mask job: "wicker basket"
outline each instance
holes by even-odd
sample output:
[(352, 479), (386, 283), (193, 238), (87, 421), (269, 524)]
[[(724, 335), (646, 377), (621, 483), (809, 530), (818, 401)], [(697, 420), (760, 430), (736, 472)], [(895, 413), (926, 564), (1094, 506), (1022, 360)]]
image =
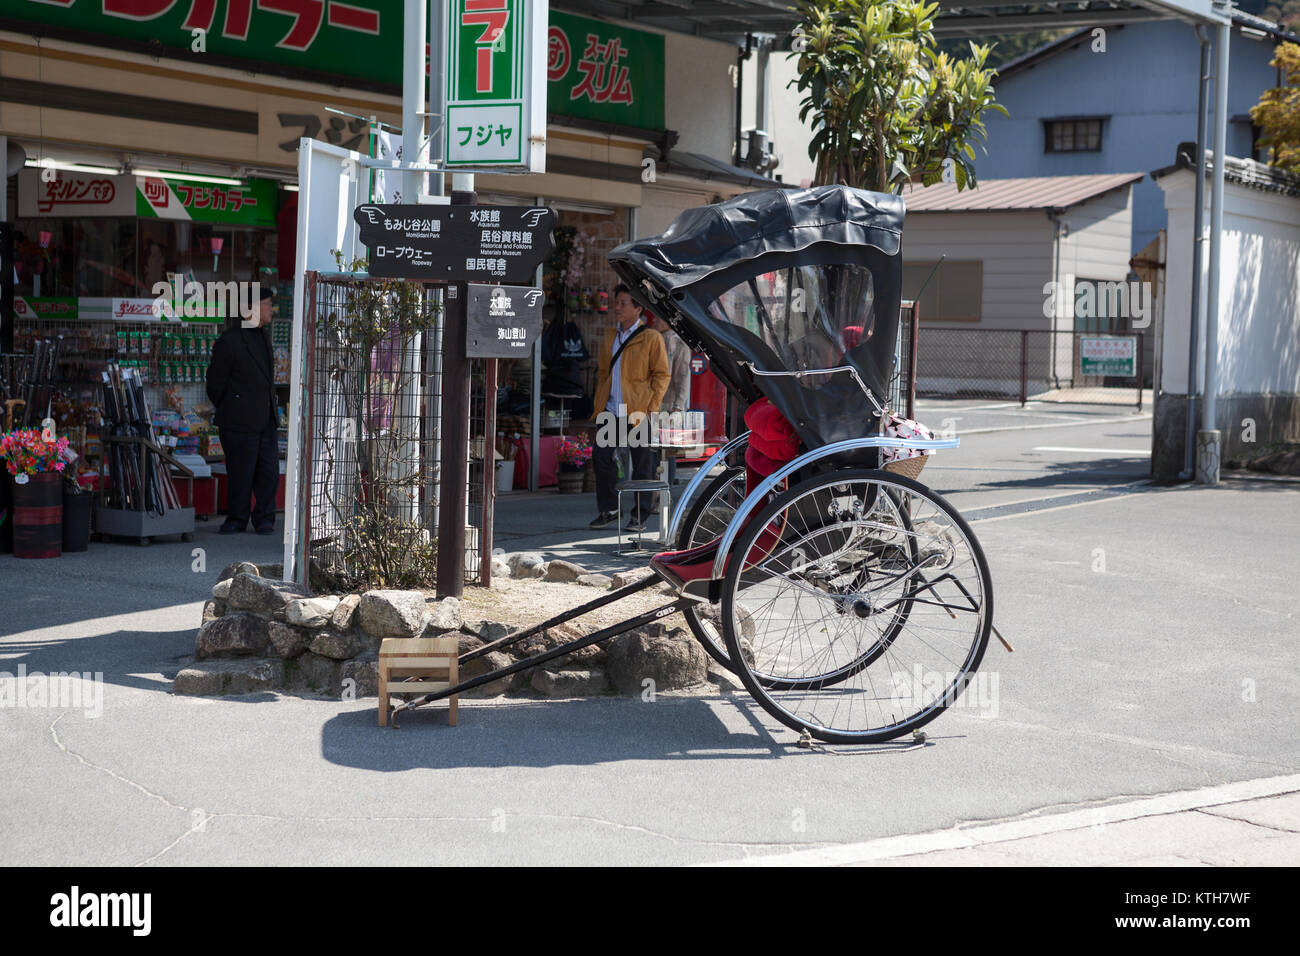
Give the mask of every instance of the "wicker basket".
[(928, 455), (918, 455), (910, 458), (890, 461), (884, 464), (883, 470), (915, 480), (924, 468)]

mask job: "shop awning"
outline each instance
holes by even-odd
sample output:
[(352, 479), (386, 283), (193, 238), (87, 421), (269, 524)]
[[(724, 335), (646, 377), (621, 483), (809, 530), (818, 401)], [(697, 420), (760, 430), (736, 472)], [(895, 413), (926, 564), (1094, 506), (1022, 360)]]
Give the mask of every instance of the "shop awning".
[(732, 165), (705, 155), (674, 148), (669, 154), (668, 160), (663, 169), (669, 173), (677, 173), (705, 180), (720, 180), (746, 186), (752, 189), (775, 188), (795, 188), (796, 184), (788, 184), (765, 177), (748, 169)]
[[(1173, 18), (1196, 22), (1226, 22), (1226, 15), (1215, 11), (1210, 0), (1063, 0), (1059, 2), (1008, 2), (1004, 0), (938, 0), (941, 11), (936, 22), (936, 34), (943, 36), (975, 35), (1061, 29)], [(801, 19), (787, 0), (587, 0), (563, 0), (554, 6), (583, 14), (716, 39), (741, 40), (748, 33), (790, 34)], [(788, 48), (788, 43), (777, 43), (778, 48)]]

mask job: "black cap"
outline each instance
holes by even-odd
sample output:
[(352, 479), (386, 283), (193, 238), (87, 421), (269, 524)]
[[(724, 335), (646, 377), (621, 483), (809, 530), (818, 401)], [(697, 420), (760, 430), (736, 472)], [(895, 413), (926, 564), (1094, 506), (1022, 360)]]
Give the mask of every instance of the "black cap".
[(264, 285), (260, 287), (260, 301), (265, 301), (273, 298), (275, 293), (273, 288), (269, 286)]

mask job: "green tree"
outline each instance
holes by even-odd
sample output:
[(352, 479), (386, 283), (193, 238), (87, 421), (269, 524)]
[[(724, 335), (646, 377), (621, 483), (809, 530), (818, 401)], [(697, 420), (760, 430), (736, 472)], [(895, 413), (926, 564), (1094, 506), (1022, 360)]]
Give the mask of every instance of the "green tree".
[(1260, 145), (1272, 149), (1271, 165), (1300, 174), (1300, 44), (1282, 43), (1277, 47), (1271, 65), (1282, 71), (1284, 85), (1264, 92), (1258, 105), (1251, 109), (1252, 121), (1261, 128)]
[(799, 75), (792, 83), (802, 93), (800, 121), (812, 120), (814, 131), (808, 151), (816, 166), (815, 181), (890, 192), (917, 178), (926, 185), (944, 180), (955, 181), (959, 189), (975, 186), (974, 145), (985, 137), (984, 112), (1006, 110), (995, 102), (992, 81), (997, 72), (985, 65), (990, 47), (970, 44), (970, 58), (953, 57), (939, 49), (932, 31), (937, 5), (919, 0), (800, 0), (799, 11), (803, 18), (796, 42)]
[[(1270, 4), (1259, 13), (1264, 18), (1278, 23), (1294, 32), (1300, 31), (1300, 0), (1278, 0), (1278, 2)], [(1245, 8), (1249, 10), (1248, 6), (1241, 5)]]

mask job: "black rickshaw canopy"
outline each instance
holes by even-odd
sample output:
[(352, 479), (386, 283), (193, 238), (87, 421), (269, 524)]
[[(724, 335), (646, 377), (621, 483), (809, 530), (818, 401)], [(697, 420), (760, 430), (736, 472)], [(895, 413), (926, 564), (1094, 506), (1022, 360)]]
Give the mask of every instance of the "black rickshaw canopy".
[[(800, 190), (763, 190), (683, 212), (661, 236), (624, 243), (608, 254), (612, 265), (639, 303), (664, 319), (693, 348), (707, 354), (715, 374), (745, 404), (766, 396), (794, 426), (806, 448), (878, 432), (879, 416), (863, 385), (883, 404), (894, 367), (901, 291), (901, 232), (906, 206), (900, 197), (836, 185)], [(843, 370), (798, 376), (772, 373), (805, 373), (834, 369)]]

